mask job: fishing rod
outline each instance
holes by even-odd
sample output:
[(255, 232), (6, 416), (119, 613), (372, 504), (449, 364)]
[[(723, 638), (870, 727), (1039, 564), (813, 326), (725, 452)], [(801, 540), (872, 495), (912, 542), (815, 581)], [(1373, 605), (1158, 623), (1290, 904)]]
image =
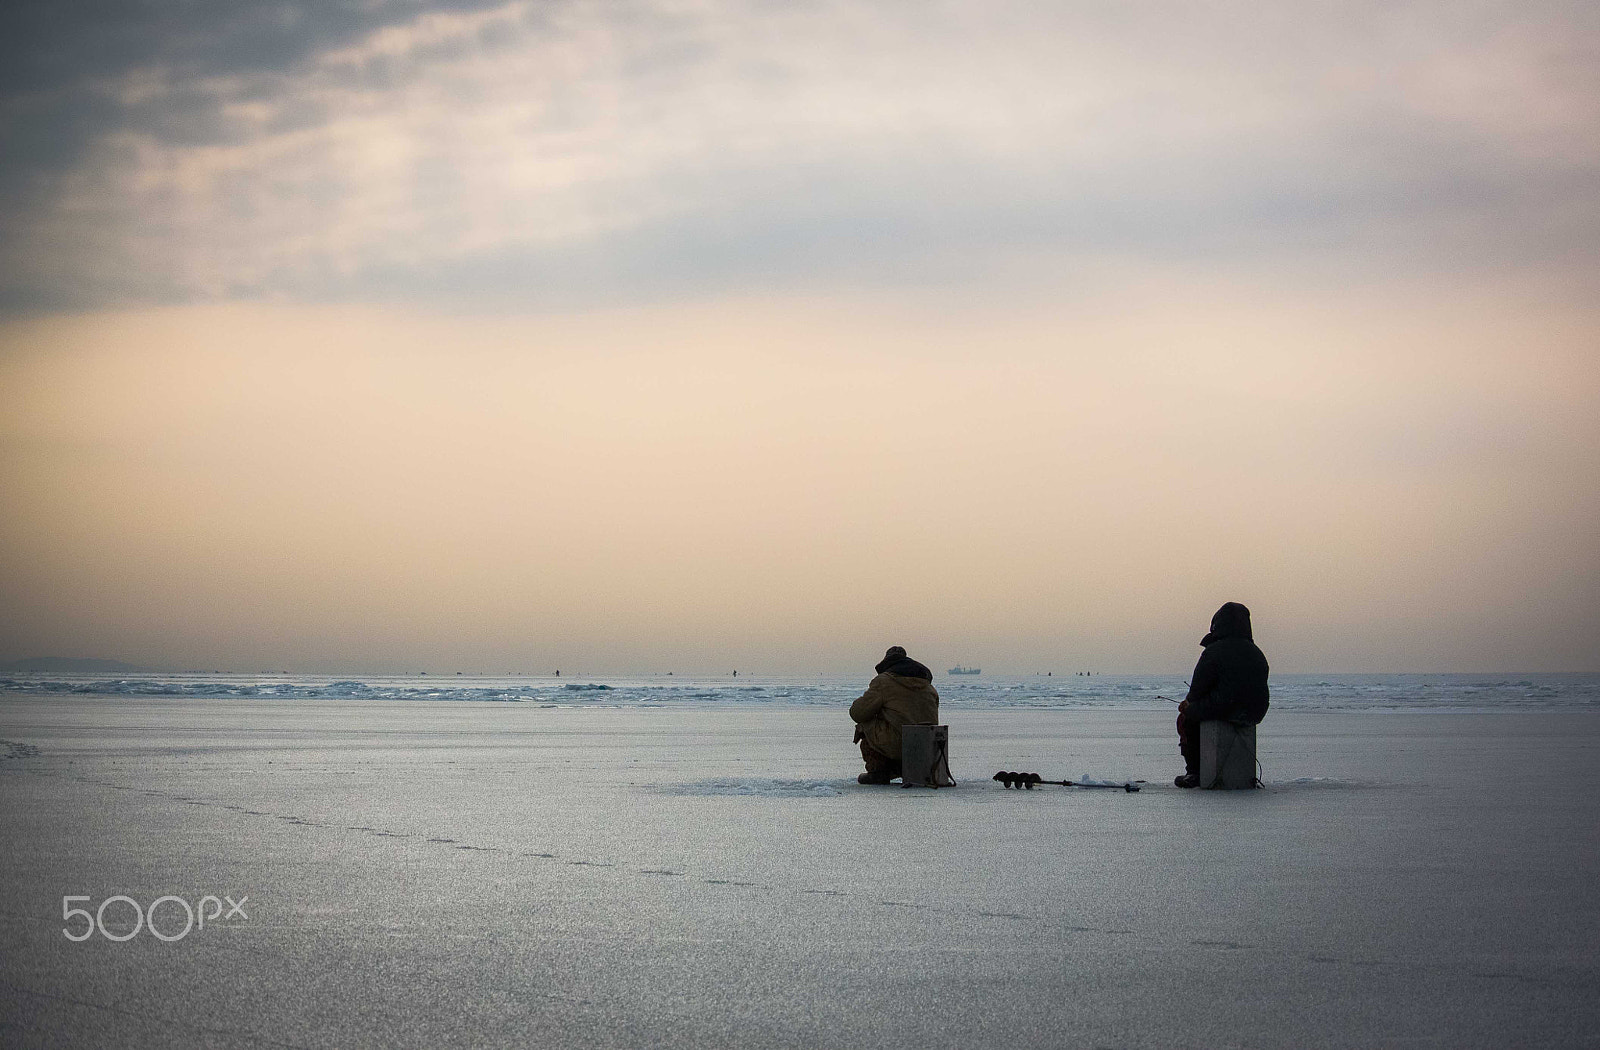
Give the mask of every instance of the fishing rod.
[(1121, 789), (1128, 793), (1138, 792), (1143, 781), (1130, 781), (1119, 783), (1104, 783), (1087, 781), (1055, 780), (1043, 780), (1038, 773), (1001, 771), (996, 773), (992, 779), (1002, 782), (1006, 789), (1031, 790), (1038, 784), (1047, 784), (1071, 787), (1094, 788), (1114, 788)]

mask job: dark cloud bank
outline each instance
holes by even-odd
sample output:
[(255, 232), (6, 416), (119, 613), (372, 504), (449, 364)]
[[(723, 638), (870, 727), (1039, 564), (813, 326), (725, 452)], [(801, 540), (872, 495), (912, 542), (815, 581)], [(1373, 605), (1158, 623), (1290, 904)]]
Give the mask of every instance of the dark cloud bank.
[[(1153, 69), (1186, 46), (1197, 73), (1223, 83), (1230, 74), (1204, 48), (1232, 48), (1223, 58), (1261, 58), (1260, 99), (1299, 91), (1302, 113), (1258, 133), (1193, 131), (1206, 111), (1180, 112), (1183, 87), (1107, 89), (1090, 139), (1069, 130), (1010, 155), (969, 148), (960, 125), (872, 150), (826, 136), (741, 157), (709, 116), (703, 154), (672, 157), (621, 186), (587, 191), (670, 201), (668, 206), (569, 240), (509, 237), (462, 252), (430, 252), (459, 222), (449, 154), (422, 156), (410, 178), (421, 186), (416, 233), (333, 260), (282, 253), (249, 268), (220, 264), (210, 286), (186, 282), (172, 258), (188, 250), (161, 215), (110, 200), (95, 218), (39, 235), (35, 217), (57, 207), (65, 185), (112, 132), (132, 132), (163, 148), (251, 142), (253, 136), (323, 126), (340, 115), (284, 87), (320, 55), (433, 12), (488, 11), (494, 2), (394, 0), (375, 3), (10, 3), (0, 16), (0, 227), (14, 247), (0, 255), (0, 308), (14, 311), (265, 296), (313, 300), (437, 299), (555, 307), (822, 280), (846, 284), (963, 282), (1007, 254), (1328, 267), (1340, 272), (1546, 266), (1590, 285), (1600, 216), (1591, 188), (1600, 170), (1594, 103), (1581, 101), (1600, 79), (1583, 69), (1595, 53), (1597, 17), (1590, 5), (1477, 5), (1446, 17), (1428, 6), (1349, 10), (1339, 16), (1360, 29), (1322, 49), (1284, 18), (1255, 20), (1219, 3), (1187, 15), (1202, 32), (1192, 45), (1175, 44), (1174, 32), (1088, 11), (1053, 15), (1034, 26), (981, 23), (1021, 44), (1031, 33), (1069, 42), (1086, 33)], [(762, 5), (728, 4), (727, 17), (667, 15), (646, 4), (537, 4), (477, 39), (371, 60), (342, 74), (377, 94), (425, 81), (453, 47), (543, 46), (566, 31), (555, 14), (579, 8), (627, 47), (613, 85), (629, 105), (708, 106), (733, 93), (759, 115), (764, 94), (820, 89), (778, 63), (740, 62)], [(1411, 103), (1404, 74), (1426, 65), (1433, 84), (1498, 63), (1506, 67), (1446, 116)], [(1536, 77), (1554, 101), (1539, 135), (1495, 125), (1493, 87)], [(543, 119), (579, 130), (598, 117), (577, 81), (570, 100), (551, 100)], [(244, 173), (228, 207), (245, 216), (268, 204), (271, 181)], [(885, 24), (922, 26), (905, 45), (947, 55), (929, 43), (943, 23), (889, 6)], [(269, 124), (245, 127), (226, 110), (256, 100), (272, 104)], [(1304, 47), (1314, 60), (1305, 78), (1281, 70), (1280, 47)], [(858, 98), (816, 120), (846, 126)], [(126, 225), (127, 260), (102, 261)], [(985, 60), (998, 75), (1008, 45), (991, 43)], [(336, 182), (321, 192), (358, 196), (373, 188)], [(148, 72), (162, 88), (145, 94), (127, 87)], [(1262, 34), (1256, 44), (1227, 35), (1240, 24)], [(1314, 82), (1343, 75), (1366, 91)], [(727, 79), (696, 95), (711, 68)], [(884, 60), (889, 91), (900, 67), (869, 52)], [(994, 124), (1015, 117), (996, 105)], [(262, 235), (244, 225), (235, 240)]]

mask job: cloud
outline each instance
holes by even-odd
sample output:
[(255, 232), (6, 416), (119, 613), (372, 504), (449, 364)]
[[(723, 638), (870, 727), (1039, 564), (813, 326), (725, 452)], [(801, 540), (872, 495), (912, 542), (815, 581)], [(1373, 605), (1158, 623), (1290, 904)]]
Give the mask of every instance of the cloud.
[(300, 299), (489, 298), (540, 306), (777, 284), (951, 281), (1118, 259), (1347, 258), (1353, 267), (1454, 265), (1463, 257), (1554, 265), (1589, 264), (1599, 210), (1589, 189), (1600, 165), (1600, 82), (1595, 15), (1587, 5), (1403, 5), (1260, 8), (1235, 3), (1049, 8), (1023, 4), (771, 4), (762, 0), (521, 3), (484, 6), (285, 7), (265, 22), (258, 9), (222, 8), (193, 27), (125, 19), (97, 32), (79, 53), (110, 56), (94, 78), (37, 61), (10, 95), (13, 114), (71, 82), (78, 120), (53, 141), (36, 127), (21, 138), (39, 192), (1, 217), (0, 295), (10, 306), (283, 297)]

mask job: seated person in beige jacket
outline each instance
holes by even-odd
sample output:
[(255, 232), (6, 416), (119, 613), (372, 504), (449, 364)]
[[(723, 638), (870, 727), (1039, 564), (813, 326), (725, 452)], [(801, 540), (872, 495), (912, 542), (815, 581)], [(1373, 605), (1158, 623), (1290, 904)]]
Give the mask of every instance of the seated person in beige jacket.
[(939, 696), (932, 683), (933, 673), (923, 664), (908, 657), (904, 647), (895, 646), (888, 649), (883, 660), (875, 666), (877, 673), (864, 694), (851, 705), (850, 716), (856, 724), (855, 741), (859, 742), (866, 770), (857, 777), (861, 784), (887, 784), (901, 773), (901, 725), (913, 723), (937, 723)]

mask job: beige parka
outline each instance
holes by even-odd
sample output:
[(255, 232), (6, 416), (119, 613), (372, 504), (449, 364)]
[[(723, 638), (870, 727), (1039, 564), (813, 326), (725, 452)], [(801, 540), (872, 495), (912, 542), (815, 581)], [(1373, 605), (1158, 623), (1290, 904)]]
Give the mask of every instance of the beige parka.
[(883, 672), (874, 677), (863, 695), (853, 702), (849, 712), (852, 719), (861, 729), (865, 740), (871, 747), (888, 757), (898, 759), (901, 752), (900, 726), (911, 723), (937, 723), (939, 696), (931, 681), (917, 677), (910, 677)]

